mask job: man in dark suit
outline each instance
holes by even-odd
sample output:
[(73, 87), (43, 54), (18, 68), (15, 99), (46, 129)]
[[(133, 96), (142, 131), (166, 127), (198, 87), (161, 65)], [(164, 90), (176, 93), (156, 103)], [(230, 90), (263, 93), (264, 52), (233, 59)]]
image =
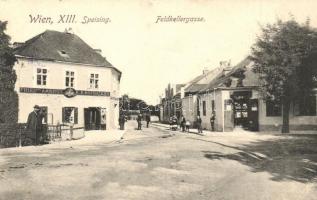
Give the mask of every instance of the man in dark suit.
[(198, 114), (196, 121), (197, 126), (198, 130), (198, 133), (203, 133), (202, 128), (202, 121), (199, 115)]
[(40, 108), (37, 104), (36, 106), (35, 104), (34, 109), (28, 116), (27, 123), (27, 129), (32, 132), (32, 135), (35, 136), (35, 144), (38, 145), (40, 144), (42, 135), (42, 125), (43, 115), (40, 111)]
[(149, 128), (149, 124), (151, 120), (151, 117), (149, 113), (146, 115), (146, 120), (147, 128)]
[(142, 130), (142, 116), (140, 113), (137, 118), (138, 128), (137, 130)]
[(119, 120), (120, 130), (124, 130), (125, 119), (125, 115), (121, 114), (120, 113)]

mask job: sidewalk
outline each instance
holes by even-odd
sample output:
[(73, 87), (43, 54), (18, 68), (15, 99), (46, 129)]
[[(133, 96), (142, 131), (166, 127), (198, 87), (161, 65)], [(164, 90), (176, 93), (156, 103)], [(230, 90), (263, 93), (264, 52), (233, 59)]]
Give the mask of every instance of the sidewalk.
[[(217, 136), (221, 135), (228, 136), (239, 136), (243, 135), (246, 136), (265, 135), (277, 135), (275, 136), (284, 135), (290, 136), (301, 135), (317, 135), (317, 130), (290, 130), (290, 133), (286, 134), (283, 134), (279, 131), (258, 131), (256, 132), (245, 130), (241, 128), (235, 128), (233, 131), (229, 132), (219, 132), (215, 131), (215, 132), (207, 130), (203, 130), (203, 134), (199, 134), (197, 129), (191, 129), (193, 128), (189, 129), (189, 133), (195, 134), (203, 136)], [(167, 129), (170, 130), (170, 128), (169, 124), (155, 123), (150, 123), (154, 126)], [(181, 132), (181, 130), (179, 127), (178, 130), (175, 132)]]
[[(189, 133), (194, 134), (200, 135), (203, 136), (217, 136), (221, 135), (230, 136), (237, 136), (237, 135), (241, 136), (242, 134), (245, 135), (256, 135), (254, 134), (259, 132), (254, 132), (248, 131), (238, 128), (231, 132), (222, 132), (206, 130), (203, 130), (203, 133), (198, 133), (198, 130), (196, 129), (190, 128), (189, 131)], [(164, 128), (170, 130), (170, 126), (169, 124), (155, 123), (151, 123), (152, 125), (160, 128)], [(176, 132), (178, 132), (183, 133), (179, 127)], [(188, 133), (186, 130), (186, 132), (184, 133)]]
[(93, 145), (98, 144), (107, 143), (115, 141), (120, 140), (126, 131), (127, 130), (93, 130), (91, 131), (85, 131), (85, 137), (81, 139), (68, 141), (65, 141), (57, 143), (58, 144), (63, 145), (63, 143), (66, 143), (70, 145)]
[[(189, 131), (189, 133), (200, 135), (207, 135), (217, 133), (223, 133), (221, 132), (214, 132), (206, 130), (205, 131), (204, 129), (202, 134), (197, 132), (199, 131), (196, 129), (190, 128)], [(151, 125), (162, 128), (169, 129), (170, 131), (170, 126), (169, 124), (155, 123), (151, 123)], [(177, 131), (175, 132), (182, 132), (180, 128), (178, 127)], [(188, 133), (187, 131), (184, 133)]]
[(67, 148), (80, 147), (84, 147), (96, 145), (100, 145), (110, 143), (121, 140), (121, 139), (126, 131), (127, 130), (94, 130), (92, 131), (85, 131), (85, 137), (75, 140), (58, 141), (50, 144), (47, 144), (39, 146), (28, 146), (18, 147), (6, 148), (0, 149), (0, 152), (17, 151), (33, 151), (49, 149), (56, 148)]

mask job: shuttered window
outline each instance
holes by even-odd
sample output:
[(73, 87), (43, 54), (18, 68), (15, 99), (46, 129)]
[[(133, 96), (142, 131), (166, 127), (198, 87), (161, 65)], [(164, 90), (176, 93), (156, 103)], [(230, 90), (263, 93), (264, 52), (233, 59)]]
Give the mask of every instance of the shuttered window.
[(62, 110), (62, 119), (63, 123), (69, 123), (78, 124), (78, 108), (76, 107), (63, 107)]

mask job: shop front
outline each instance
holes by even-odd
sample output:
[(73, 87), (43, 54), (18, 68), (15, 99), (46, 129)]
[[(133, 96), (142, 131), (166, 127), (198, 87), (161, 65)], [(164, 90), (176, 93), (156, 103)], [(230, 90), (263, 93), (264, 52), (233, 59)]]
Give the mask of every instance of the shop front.
[(222, 123), (220, 127), (221, 131), (232, 131), (236, 128), (240, 128), (245, 130), (254, 131), (259, 131), (259, 108), (258, 101), (257, 92), (251, 89), (238, 89), (224, 90), (220, 91), (223, 97), (223, 112), (220, 113), (224, 120), (217, 120)]
[(105, 130), (106, 128), (106, 108), (96, 107), (87, 107), (89, 108), (84, 108), (84, 118), (85, 130)]
[(252, 92), (251, 90), (249, 91), (235, 91), (231, 92), (231, 97), (233, 109), (233, 119), (234, 127), (240, 127), (247, 130), (256, 131), (258, 130), (258, 99), (252, 99)]

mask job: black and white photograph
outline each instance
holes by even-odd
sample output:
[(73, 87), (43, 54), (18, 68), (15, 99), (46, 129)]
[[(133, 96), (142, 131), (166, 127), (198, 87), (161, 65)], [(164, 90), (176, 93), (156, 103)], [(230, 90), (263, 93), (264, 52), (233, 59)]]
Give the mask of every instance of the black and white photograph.
[(0, 0), (0, 200), (247, 200), (317, 200), (317, 1), (311, 0), (88, 0)]

